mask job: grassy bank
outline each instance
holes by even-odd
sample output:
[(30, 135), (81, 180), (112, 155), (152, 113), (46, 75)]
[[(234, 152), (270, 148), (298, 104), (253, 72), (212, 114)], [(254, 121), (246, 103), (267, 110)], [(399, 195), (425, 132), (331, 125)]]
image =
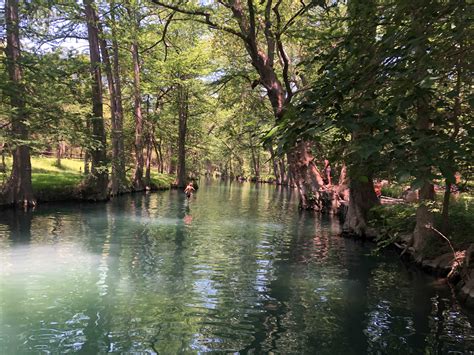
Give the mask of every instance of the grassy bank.
[[(56, 166), (56, 158), (40, 157), (32, 157), (32, 182), (34, 193), (38, 201), (49, 201), (68, 200), (76, 198), (76, 192), (77, 188), (85, 176), (82, 172), (83, 166), (83, 161), (78, 159), (61, 159), (61, 166)], [(151, 171), (151, 177), (152, 181), (158, 189), (168, 189), (176, 178), (168, 174), (160, 174), (155, 171)], [(1, 182), (5, 182), (10, 174), (9, 170), (11, 167), (11, 158), (6, 160), (7, 166), (7, 171), (1, 178)]]

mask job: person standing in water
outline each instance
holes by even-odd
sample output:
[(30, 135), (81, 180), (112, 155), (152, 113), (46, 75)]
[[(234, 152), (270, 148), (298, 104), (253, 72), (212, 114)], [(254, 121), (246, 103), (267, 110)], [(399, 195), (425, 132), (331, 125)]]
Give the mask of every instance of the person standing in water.
[(323, 179), (323, 180), (325, 184), (326, 185), (330, 186), (332, 185), (331, 176), (331, 167), (329, 161), (330, 160), (324, 159)]
[(193, 188), (193, 184), (191, 181), (186, 187), (184, 191), (184, 194), (185, 192), (187, 198), (189, 199), (191, 196), (193, 192), (194, 190), (195, 192), (194, 186)]

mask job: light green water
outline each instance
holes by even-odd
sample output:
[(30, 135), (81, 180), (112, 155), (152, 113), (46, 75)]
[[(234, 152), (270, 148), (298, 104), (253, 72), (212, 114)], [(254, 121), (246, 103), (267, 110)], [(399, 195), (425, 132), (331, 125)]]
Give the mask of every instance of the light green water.
[(175, 354), (180, 353), (225, 352), (298, 354), (439, 353), (474, 351), (473, 316), (454, 301), (449, 287), (415, 270), (410, 270), (400, 262), (398, 257), (389, 253), (374, 257), (370, 255), (370, 246), (339, 237), (339, 220), (298, 211), (296, 198), (290, 191), (269, 186), (201, 182), (200, 189), (188, 203), (179, 191), (124, 196), (104, 204), (66, 204), (44, 205), (34, 212), (0, 211), (0, 354), (80, 352), (90, 354), (110, 352)]

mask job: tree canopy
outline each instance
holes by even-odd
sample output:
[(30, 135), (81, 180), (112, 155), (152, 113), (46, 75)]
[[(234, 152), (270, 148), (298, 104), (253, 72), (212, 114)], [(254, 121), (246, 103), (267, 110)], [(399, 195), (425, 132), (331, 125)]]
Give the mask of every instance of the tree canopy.
[[(465, 0), (445, 1), (323, 1), (222, 0), (201, 1), (133, 0), (35, 1), (6, 0), (4, 13), (6, 28), (1, 54), (0, 141), (3, 177), (2, 203), (30, 205), (37, 203), (31, 180), (31, 156), (56, 156), (58, 167), (64, 157), (81, 159), (83, 178), (77, 192), (85, 199), (102, 200), (127, 191), (153, 189), (153, 176), (165, 173), (175, 175), (178, 187), (202, 174), (233, 178), (272, 181), (297, 188), (302, 208), (332, 212), (348, 202), (345, 230), (355, 234), (366, 234), (367, 212), (378, 203), (373, 182), (385, 179), (420, 189), (420, 207), (415, 242), (421, 248), (428, 237), (425, 226), (433, 222), (428, 202), (434, 199), (433, 185), (445, 185), (449, 192), (459, 173), (466, 182), (472, 179), (473, 122), (472, 117), (472, 31), (469, 8)], [(442, 212), (448, 219), (449, 193)], [(5, 161), (12, 157), (11, 169)]]

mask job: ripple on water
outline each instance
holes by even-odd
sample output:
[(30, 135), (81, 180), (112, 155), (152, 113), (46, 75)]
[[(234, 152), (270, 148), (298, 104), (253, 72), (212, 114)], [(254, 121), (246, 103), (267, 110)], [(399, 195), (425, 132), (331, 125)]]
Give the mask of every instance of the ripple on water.
[(189, 204), (178, 191), (155, 194), (122, 196), (107, 204), (59, 207), (26, 217), (21, 238), (0, 224), (0, 340), (9, 353), (65, 352), (102, 353), (113, 351), (119, 353), (196, 353), (200, 352), (309, 353), (447, 353), (451, 351), (466, 353), (474, 348), (472, 315), (458, 305), (444, 285), (433, 286), (430, 279), (406, 269), (391, 255), (370, 256), (367, 246), (337, 236), (340, 230), (337, 220), (297, 211), (297, 202), (288, 190), (276, 190), (273, 186), (232, 185), (203, 185)]

